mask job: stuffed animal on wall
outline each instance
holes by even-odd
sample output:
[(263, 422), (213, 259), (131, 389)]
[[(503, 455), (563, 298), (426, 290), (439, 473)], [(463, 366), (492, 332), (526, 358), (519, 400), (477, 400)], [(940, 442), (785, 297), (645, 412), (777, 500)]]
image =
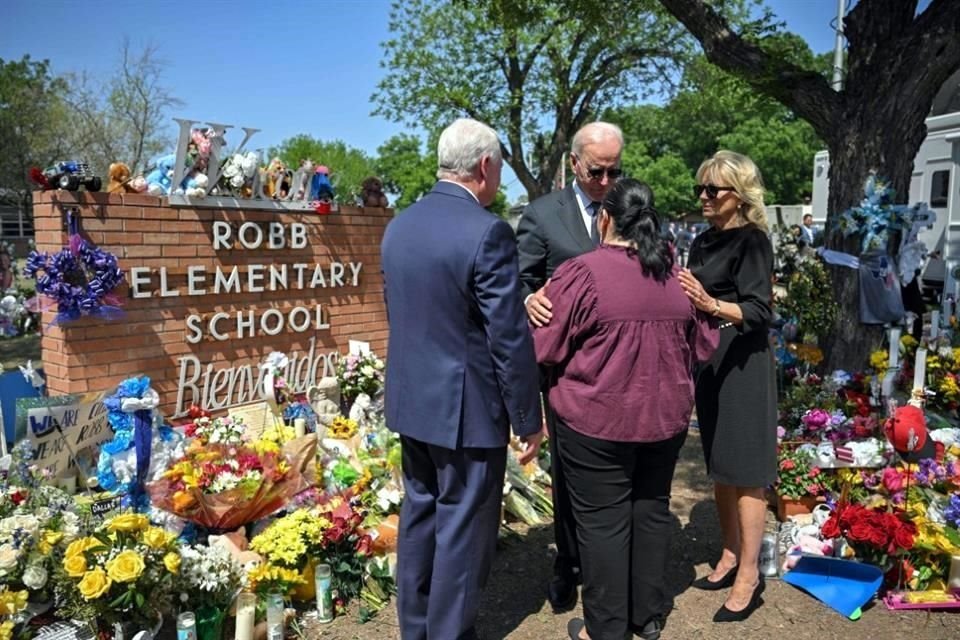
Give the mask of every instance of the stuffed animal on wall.
[(375, 176), (370, 176), (362, 182), (362, 205), (365, 207), (379, 207), (384, 208), (388, 206), (388, 201), (383, 192), (383, 185), (381, 180)]
[(146, 177), (147, 191), (152, 195), (169, 195), (171, 191), (171, 186), (174, 165), (176, 161), (176, 154), (170, 154), (156, 158), (152, 164), (154, 168)]
[(309, 197), (311, 190), (312, 182), (312, 178), (315, 172), (313, 161), (305, 159), (301, 161), (299, 172), (300, 176), (292, 187), (296, 189), (296, 193), (295, 198), (299, 200)]
[(134, 192), (132, 185), (131, 172), (129, 166), (121, 162), (115, 162), (110, 164), (108, 172), (109, 181), (107, 191), (109, 193), (127, 193)]
[(319, 201), (332, 202), (334, 198), (333, 188), (329, 178), (330, 170), (325, 166), (320, 164), (316, 169), (311, 181), (310, 200), (315, 201)]

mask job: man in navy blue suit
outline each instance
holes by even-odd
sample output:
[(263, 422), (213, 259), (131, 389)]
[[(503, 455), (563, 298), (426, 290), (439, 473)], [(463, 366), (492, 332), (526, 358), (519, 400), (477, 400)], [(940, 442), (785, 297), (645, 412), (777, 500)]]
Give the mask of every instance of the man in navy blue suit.
[(386, 377), (386, 418), (388, 427), (401, 435), (405, 496), (401, 511), (398, 541), (398, 609), (402, 640), (454, 640), (474, 638), (481, 592), (490, 570), (496, 544), (510, 426), (523, 443), (520, 459), (522, 464), (536, 457), (542, 435), (537, 366), (520, 289), (515, 239), (510, 225), (484, 209), (492, 202), (499, 188), (502, 163), (498, 134), (480, 122), (461, 118), (442, 132), (438, 146), (439, 181), (431, 192), (391, 221), (384, 235), (381, 257), (390, 333)]

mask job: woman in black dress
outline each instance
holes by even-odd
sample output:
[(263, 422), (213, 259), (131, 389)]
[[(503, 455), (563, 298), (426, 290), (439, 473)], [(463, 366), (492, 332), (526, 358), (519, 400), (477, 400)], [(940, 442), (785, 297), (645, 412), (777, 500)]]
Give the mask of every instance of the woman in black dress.
[(712, 359), (699, 371), (696, 384), (696, 408), (708, 471), (715, 484), (715, 495), (723, 538), (723, 552), (712, 573), (693, 582), (693, 587), (709, 590), (733, 587), (723, 606), (713, 617), (718, 622), (745, 620), (761, 603), (764, 581), (757, 568), (765, 521), (764, 489), (776, 480), (776, 428), (777, 420), (775, 366), (767, 335), (771, 317), (773, 257), (763, 202), (763, 183), (758, 169), (749, 157), (721, 150), (699, 167), (695, 190), (711, 228), (698, 236), (691, 247), (688, 268), (680, 274), (681, 284), (696, 307), (717, 317), (721, 321), (720, 344)]

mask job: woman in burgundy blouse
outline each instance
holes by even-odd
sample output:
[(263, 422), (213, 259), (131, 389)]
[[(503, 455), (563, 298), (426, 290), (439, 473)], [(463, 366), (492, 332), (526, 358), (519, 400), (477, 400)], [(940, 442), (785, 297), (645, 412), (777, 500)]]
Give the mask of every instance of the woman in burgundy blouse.
[(686, 435), (694, 399), (693, 366), (709, 358), (719, 340), (706, 315), (697, 311), (680, 286), (672, 251), (660, 234), (660, 220), (648, 185), (626, 178), (615, 185), (603, 201), (597, 224), (603, 243), (594, 251), (563, 263), (547, 286), (554, 313), (551, 322), (533, 333), (539, 363), (552, 367), (549, 400), (558, 415), (557, 447), (568, 476), (582, 562), (584, 621), (572, 619), (567, 629), (572, 639), (623, 639), (631, 629), (649, 640), (659, 637), (661, 620), (670, 607), (663, 583), (670, 525), (669, 496), (675, 465)]

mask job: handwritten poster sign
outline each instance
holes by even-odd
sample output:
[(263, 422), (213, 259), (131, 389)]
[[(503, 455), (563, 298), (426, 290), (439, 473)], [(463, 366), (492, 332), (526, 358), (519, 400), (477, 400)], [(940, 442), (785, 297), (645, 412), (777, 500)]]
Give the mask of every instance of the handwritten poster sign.
[(91, 399), (76, 396), (59, 396), (48, 398), (20, 399), (17, 403), (17, 440), (25, 438), (32, 443), (35, 455), (34, 460), (38, 467), (49, 469), (54, 476), (62, 475), (64, 471), (77, 466), (76, 457), (88, 452), (92, 448), (112, 439), (113, 432), (107, 421), (107, 410), (98, 396)]

